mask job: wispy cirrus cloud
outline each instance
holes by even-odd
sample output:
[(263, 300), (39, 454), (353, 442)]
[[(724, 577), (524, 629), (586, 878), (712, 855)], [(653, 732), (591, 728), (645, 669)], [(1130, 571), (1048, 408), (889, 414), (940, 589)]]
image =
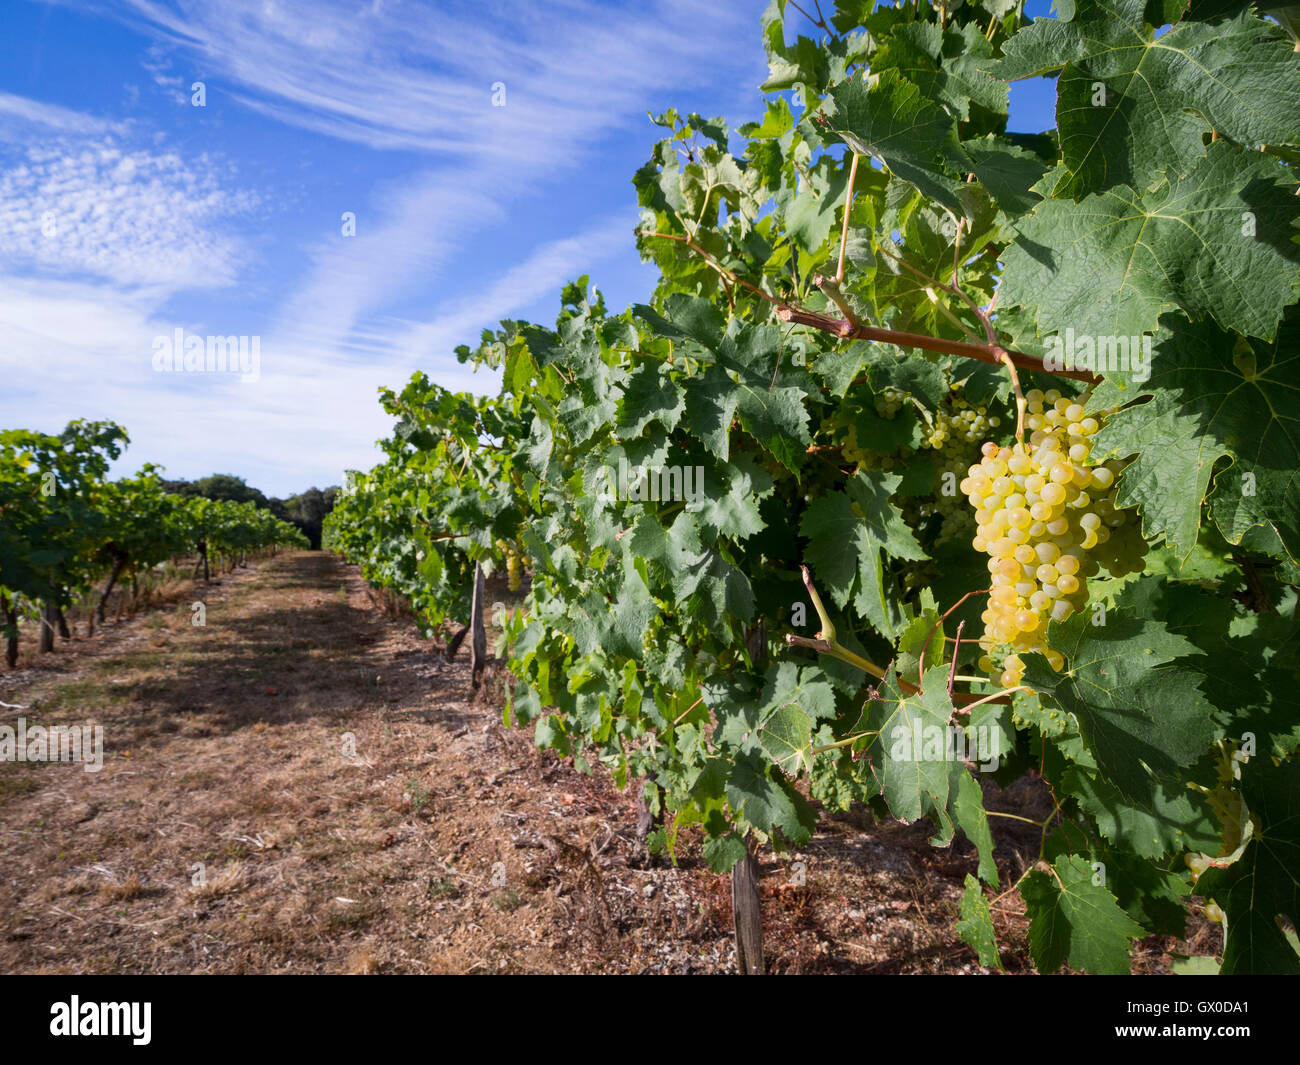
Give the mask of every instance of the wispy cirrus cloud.
[(120, 125), (61, 106), (38, 101), (14, 94), (0, 91), (0, 141), (23, 141), (35, 135), (47, 135), (51, 133), (68, 133), (91, 134), (102, 133), (121, 128)]
[[(482, 161), (489, 154), (516, 162), (557, 157), (595, 140), (632, 114), (643, 113), (647, 89), (670, 86), (687, 87), (732, 71), (752, 69), (752, 56), (742, 65), (716, 43), (751, 33), (758, 8), (677, 0), (652, 0), (625, 8), (591, 0), (538, 4), (443, 0), (435, 4), (406, 2), (334, 3), (317, 0), (174, 0), (128, 0), (101, 8), (104, 14), (126, 19), (183, 54), (245, 104), (286, 123), (379, 149), (400, 149), (451, 159)], [(493, 85), (505, 86), (505, 107), (492, 106)]]
[[(80, 0), (68, 10), (124, 24), (139, 43), (135, 63), (153, 103), (122, 123), (0, 93), (0, 260), (1, 367), (21, 384), (7, 396), (29, 422), (55, 425), (73, 416), (114, 417), (132, 429), (134, 462), (152, 459), (194, 476), (219, 467), (247, 474), (273, 492), (338, 479), (331, 471), (364, 464), (389, 422), (373, 399), (379, 385), (397, 386), (417, 368), (457, 390), (492, 391), (495, 375), (472, 375), (451, 353), (503, 317), (525, 314), (564, 282), (631, 252), (635, 216), (625, 156), (611, 175), (607, 150), (635, 126), (654, 138), (645, 110), (680, 103), (683, 91), (709, 86), (717, 114), (751, 93), (762, 58), (717, 42), (751, 37), (758, 9), (652, 0), (622, 9), (589, 0), (547, 0), (534, 4), (301, 0), (112, 0)], [(202, 334), (261, 333), (262, 373), (258, 383), (150, 372), (151, 340), (179, 327)], [(255, 115), (292, 128), (311, 161), (276, 153), (275, 131)], [(537, 214), (540, 190), (575, 206), (558, 225)], [(357, 236), (344, 238), (336, 227), (341, 210), (357, 211)], [(189, 107), (190, 82), (206, 82), (208, 109)], [(205, 145), (209, 133), (219, 139), (206, 159), (165, 147)], [(580, 204), (597, 189), (595, 216), (582, 220)], [(52, 211), (59, 239), (53, 243), (42, 224)], [(260, 177), (257, 198), (245, 188), (247, 172)], [(622, 212), (607, 189), (625, 189)], [(312, 166), (332, 168), (315, 183)]]

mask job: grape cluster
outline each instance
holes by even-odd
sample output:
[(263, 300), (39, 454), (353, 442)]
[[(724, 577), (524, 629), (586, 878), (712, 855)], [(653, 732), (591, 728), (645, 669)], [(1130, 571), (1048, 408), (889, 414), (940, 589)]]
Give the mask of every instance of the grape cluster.
[(521, 554), (514, 543), (503, 540), (496, 540), (496, 546), (499, 552), (504, 555), (506, 563), (509, 589), (512, 593), (520, 590), (523, 567), (523, 560)]
[(933, 423), (922, 446), (938, 451), (944, 457), (959, 461), (968, 461), (972, 446), (986, 438), (990, 429), (1000, 425), (1000, 418), (988, 415), (986, 406), (972, 407), (966, 399), (958, 393), (961, 384), (953, 384), (950, 390), (948, 409), (941, 406), (936, 413)]
[(1081, 404), (1054, 391), (1033, 390), (1026, 395), (1029, 442), (1003, 447), (989, 441), (982, 446), (983, 460), (972, 465), (960, 486), (975, 511), (977, 530), (972, 546), (988, 554), (992, 585), (984, 620), (980, 667), (1007, 689), (1021, 684), (1024, 668), (1022, 653), (1042, 652), (1056, 671), (1064, 666), (1064, 655), (1045, 644), (1048, 621), (1063, 621), (1087, 602), (1087, 580), (1104, 568), (1115, 577), (1143, 570), (1145, 543), (1132, 513), (1115, 506), (1114, 486), (1121, 464), (1114, 460), (1101, 464), (1090, 463), (1091, 439), (1101, 426), (1097, 417), (1088, 416)]
[(925, 519), (936, 513), (942, 520), (935, 539), (937, 545), (967, 533), (970, 521), (970, 515), (959, 494), (945, 494), (945, 487), (956, 484), (965, 472), (981, 440), (985, 439), (990, 430), (999, 426), (1002, 420), (995, 415), (989, 416), (986, 406), (974, 407), (957, 391), (963, 386), (955, 383), (950, 390), (947, 404), (937, 410), (922, 447), (938, 452), (939, 461), (938, 476), (939, 489), (932, 502), (918, 503), (916, 518)]

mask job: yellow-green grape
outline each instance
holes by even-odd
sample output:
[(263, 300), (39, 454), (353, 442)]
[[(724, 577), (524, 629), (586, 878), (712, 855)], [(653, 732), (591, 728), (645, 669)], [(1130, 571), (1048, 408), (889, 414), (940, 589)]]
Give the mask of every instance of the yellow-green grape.
[(1207, 919), (1214, 923), (1223, 923), (1225, 916), (1223, 910), (1212, 900), (1207, 902), (1204, 908), (1204, 914)]
[(894, 386), (886, 386), (876, 395), (875, 408), (878, 414), (885, 419), (892, 420), (907, 400), (907, 394)]
[[(959, 392), (963, 385), (959, 383), (951, 386), (946, 402), (935, 412), (931, 426), (921, 445), (922, 449), (937, 451), (939, 456), (939, 484), (955, 483), (963, 477), (971, 460), (978, 452), (978, 445), (1001, 420), (995, 416), (990, 417), (986, 407), (973, 407)], [(937, 513), (943, 519), (935, 539), (938, 544), (968, 533), (971, 518), (959, 495), (944, 495), (941, 489), (932, 503), (917, 503), (917, 514), (908, 517), (926, 518)]]
[(522, 556), (514, 543), (496, 539), (495, 544), (498, 551), (504, 556), (506, 564), (509, 590), (513, 592), (518, 592), (521, 586), (522, 566)]
[(1103, 569), (1115, 576), (1143, 570), (1146, 545), (1133, 513), (1117, 507), (1114, 495), (1119, 463), (1091, 464), (1091, 439), (1100, 428), (1100, 420), (1086, 416), (1082, 405), (1054, 391), (1026, 393), (1028, 442), (1008, 447), (986, 441), (981, 450), (983, 459), (970, 467), (960, 487), (974, 511), (977, 529), (972, 546), (988, 555), (992, 586), (984, 616), (985, 631), (979, 642), (988, 663), (981, 668), (1005, 688), (1020, 686), (1024, 674), (1023, 653), (1043, 653), (1054, 671), (1064, 667), (1064, 656), (1045, 642), (1050, 621), (1063, 621), (1087, 603), (1087, 580)]

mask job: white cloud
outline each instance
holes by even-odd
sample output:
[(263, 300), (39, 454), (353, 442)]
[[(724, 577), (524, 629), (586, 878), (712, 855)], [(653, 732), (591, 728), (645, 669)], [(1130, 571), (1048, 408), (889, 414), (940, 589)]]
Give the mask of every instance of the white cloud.
[(351, 331), (342, 346), (289, 330), (261, 340), (261, 379), (243, 384), (232, 374), (158, 374), (152, 368), (153, 340), (179, 327), (202, 333), (203, 325), (175, 320), (155, 293), (125, 294), (88, 283), (0, 276), (0, 377), (11, 385), (0, 398), (0, 423), (56, 431), (71, 418), (109, 419), (125, 424), (133, 440), (119, 473), (151, 460), (167, 466), (172, 476), (198, 477), (215, 470), (239, 474), (269, 493), (287, 495), (314, 483), (337, 483), (344, 468), (366, 468), (381, 459), (373, 443), (391, 432), (391, 421), (376, 400), (380, 386), (400, 389), (417, 368), (451, 391), (495, 392), (500, 373), (474, 371), (456, 361), (451, 348), (475, 340), (479, 331), (553, 291), (592, 262), (606, 257), (626, 240), (630, 218), (606, 219), (579, 235), (545, 244), (468, 303), (448, 301), (426, 322), (381, 317)]
[(34, 135), (47, 135), (52, 132), (91, 134), (107, 132), (120, 126), (73, 110), (0, 91), (0, 141), (27, 141)]
[[(227, 169), (159, 149), (141, 150), (142, 132), (0, 93), (0, 133), (25, 145), (0, 176), (0, 260), (28, 271), (28, 277), (0, 277), (0, 373), (18, 386), (0, 395), (0, 423), (56, 429), (71, 417), (113, 418), (131, 430), (130, 465), (159, 460), (176, 476), (232, 471), (275, 494), (338, 480), (340, 470), (373, 462), (372, 442), (392, 429), (375, 396), (379, 385), (399, 388), (416, 368), (452, 390), (494, 391), (497, 382), (458, 364), (450, 351), (630, 246), (634, 217), (600, 220), (578, 235), (539, 245), (516, 238), (510, 206), (543, 183), (573, 173), (573, 195), (606, 178), (598, 152), (603, 141), (634, 122), (655, 136), (644, 116), (649, 100), (701, 85), (742, 87), (762, 72), (756, 49), (727, 47), (725, 41), (753, 41), (758, 8), (653, 0), (622, 10), (587, 0), (520, 5), (466, 0), (349, 4), (304, 0), (125, 0), (97, 9), (144, 32), (143, 69), (170, 95), (203, 79), (213, 118), (236, 119), (240, 107), (347, 142), (347, 152), (394, 149), (390, 178), (335, 209), (357, 211), (357, 237), (331, 235), (305, 248), (305, 268), (295, 275), (251, 278), (260, 291), (281, 295), (263, 326), (261, 381), (247, 384), (196, 375), (156, 376), (149, 365), (153, 337), (173, 331), (230, 333), (214, 324), (235, 306), (186, 301), (196, 321), (178, 321), (169, 296), (239, 281), (249, 251), (233, 223), (253, 204)], [(500, 266), (485, 278), (452, 274), (470, 239), (492, 239)], [(442, 279), (469, 296), (441, 300), (427, 321), (393, 312), (410, 295), (439, 291)], [(53, 210), (61, 238), (52, 243), (39, 224)], [(506, 107), (492, 107), (492, 85), (505, 84)]]
[(465, 343), (475, 348), (479, 333), (549, 294), (556, 294), (558, 311), (558, 289), (564, 283), (628, 245), (635, 218), (617, 218), (605, 221), (576, 236), (551, 242), (539, 249), (525, 261), (509, 269), (473, 299), (443, 304), (431, 321), (412, 325), (401, 343), (403, 347), (435, 357)]
[(7, 96), (0, 105), (40, 127), (45, 135), (29, 137), (25, 148), (14, 147), (0, 156), (0, 254), (8, 264), (65, 275), (95, 275), (118, 287), (151, 286), (168, 290), (220, 287), (234, 282), (237, 264), (248, 254), (241, 241), (230, 234), (227, 223), (255, 205), (250, 193), (229, 191), (218, 181), (219, 168), (207, 156), (187, 161), (175, 152), (135, 148), (125, 145), (119, 131), (113, 132), (88, 117)]
[[(380, 149), (400, 149), (476, 162), (489, 155), (521, 163), (594, 142), (633, 113), (643, 113), (646, 91), (658, 87), (685, 87), (720, 78), (743, 65), (718, 43), (754, 34), (758, 9), (678, 0), (654, 0), (623, 10), (595, 0), (537, 4), (462, 2), (372, 4), (368, 9), (317, 0), (180, 0), (175, 4), (133, 0), (104, 9), (106, 14), (124, 17), (191, 57), (195, 73), (213, 89), (223, 79), (241, 102), (287, 123)], [(505, 83), (506, 107), (492, 106), (492, 85)]]

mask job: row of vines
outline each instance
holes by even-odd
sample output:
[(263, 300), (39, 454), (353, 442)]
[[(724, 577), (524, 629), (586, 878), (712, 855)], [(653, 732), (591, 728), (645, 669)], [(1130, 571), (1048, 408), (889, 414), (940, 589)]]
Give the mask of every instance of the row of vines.
[(133, 477), (110, 480), (107, 471), (129, 440), (124, 430), (114, 423), (75, 421), (58, 436), (23, 430), (0, 431), (0, 603), (8, 666), (17, 664), (19, 625), (24, 617), (39, 625), (41, 650), (52, 650), (56, 628), (68, 633), (63, 611), (90, 596), (100, 623), (113, 587), (144, 578), (172, 559), (191, 556), (207, 580), (214, 565), (221, 569), (278, 546), (309, 546), (299, 530), (250, 503), (182, 496), (165, 492), (156, 467), (147, 466)]
[[(459, 359), (501, 373), (499, 395), (451, 394), (420, 374), (382, 401), (397, 423), (381, 466), (351, 475), (327, 527), (327, 545), (358, 563), (367, 579), (409, 600), (425, 631), (468, 610), (476, 567), (531, 575), (523, 609), (497, 619), (515, 685), (505, 716), (581, 768), (600, 763), (663, 816), (652, 844), (674, 854), (690, 825), (716, 871), (804, 844), (822, 812), (867, 803), (880, 817), (932, 821), (936, 846), (963, 834), (976, 848), (957, 928), (984, 965), (1000, 965), (991, 909), (1018, 897), (1029, 919), (1028, 949), (1040, 971), (1126, 972), (1136, 938), (1183, 934), (1191, 906), (1224, 923), (1221, 972), (1300, 971), (1294, 931), (1300, 920), (1300, 705), (1296, 609), (1300, 570), (1300, 196), (1300, 45), (1286, 16), (1215, 0), (1073, 0), (1054, 18), (1028, 20), (1015, 0), (808, 4), (772, 0), (760, 28), (770, 67), (761, 117), (732, 131), (722, 119), (665, 112), (651, 159), (633, 177), (642, 215), (636, 245), (661, 275), (650, 303), (612, 314), (585, 278), (565, 289), (555, 328), (507, 321)], [(1016, 879), (998, 865), (983, 779), (1002, 786), (1031, 773), (1053, 796), (1037, 860)], [(1057, 128), (1041, 134), (1007, 131), (1010, 86), (1030, 77), (1055, 78)]]

